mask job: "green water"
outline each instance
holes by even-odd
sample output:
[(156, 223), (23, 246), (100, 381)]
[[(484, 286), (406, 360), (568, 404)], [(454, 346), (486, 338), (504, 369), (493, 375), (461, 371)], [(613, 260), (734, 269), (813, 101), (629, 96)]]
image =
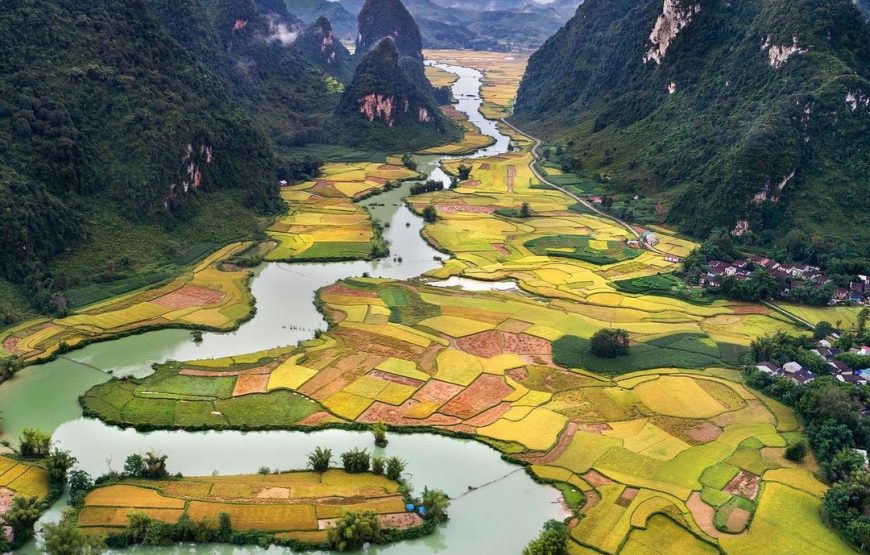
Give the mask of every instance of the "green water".
[[(372, 447), (370, 434), (331, 430), (315, 432), (140, 432), (120, 429), (82, 417), (77, 397), (113, 375), (148, 375), (154, 363), (226, 356), (293, 344), (327, 326), (313, 304), (315, 291), (340, 279), (363, 274), (409, 280), (439, 266), (442, 256), (421, 239), (422, 222), (402, 203), (410, 184), (363, 201), (374, 219), (386, 224), (385, 237), (391, 244), (391, 256), (384, 260), (317, 264), (270, 264), (259, 267), (251, 289), (257, 301), (257, 315), (233, 334), (205, 333), (203, 342), (194, 344), (188, 331), (166, 330), (95, 344), (67, 354), (52, 363), (26, 369), (0, 388), (0, 410), (3, 414), (4, 439), (13, 442), (25, 426), (51, 431), (59, 447), (71, 451), (81, 468), (95, 476), (121, 468), (127, 454), (155, 449), (169, 456), (170, 470), (188, 475), (254, 473), (262, 466), (287, 470), (305, 467), (307, 452), (320, 445), (339, 453), (354, 447)], [(410, 435), (393, 435), (385, 453), (408, 460), (409, 480), (419, 491), (425, 486), (443, 489), (453, 498), (450, 523), (428, 538), (368, 549), (366, 553), (417, 554), (446, 553), (517, 553), (537, 532), (544, 520), (566, 516), (556, 489), (537, 485), (518, 467), (502, 461), (498, 452), (476, 442), (422, 433)], [(504, 152), (510, 141), (478, 113), (480, 74), (474, 70), (441, 66), (461, 75), (453, 89), (462, 109), (484, 130), (498, 139), (496, 144), (477, 153), (477, 157)], [(165, 549), (135, 548), (135, 553), (278, 553), (280, 548), (267, 549), (183, 545)], [(418, 167), (427, 177), (450, 183), (438, 164), (444, 157), (417, 157)], [(44, 516), (42, 522), (57, 521), (65, 505), (63, 499)], [(444, 285), (479, 289), (478, 285), (458, 279)], [(505, 283), (481, 285), (487, 289), (512, 288)], [(24, 552), (38, 552), (38, 548), (31, 543)]]

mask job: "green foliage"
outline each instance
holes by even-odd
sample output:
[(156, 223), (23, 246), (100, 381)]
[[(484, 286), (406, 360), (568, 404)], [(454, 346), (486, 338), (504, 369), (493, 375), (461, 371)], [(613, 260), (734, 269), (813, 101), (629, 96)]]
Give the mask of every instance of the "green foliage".
[(69, 504), (74, 507), (79, 507), (83, 505), (85, 497), (94, 485), (94, 481), (88, 473), (82, 470), (73, 470), (68, 473)]
[(422, 216), (425, 222), (430, 223), (434, 223), (437, 221), (438, 217), (436, 208), (432, 205), (427, 205), (422, 212)]
[(447, 510), (450, 506), (450, 498), (443, 491), (436, 489), (430, 489), (424, 486), (423, 492), (420, 496), (420, 502), (426, 509), (426, 520), (437, 523), (446, 521), (448, 519)]
[(813, 334), (813, 338), (817, 340), (821, 340), (825, 338), (829, 335), (834, 331), (834, 327), (830, 322), (822, 320), (817, 323), (814, 329)]
[(125, 461), (124, 470), (124, 475), (135, 478), (154, 479), (154, 480), (167, 478), (169, 475), (166, 465), (168, 457), (149, 450), (144, 456), (137, 454), (130, 454)]
[(102, 552), (102, 542), (98, 536), (86, 536), (75, 524), (75, 519), (70, 515), (66, 515), (59, 523), (48, 523), (43, 527), (44, 551), (50, 555), (92, 555)]
[(471, 178), (472, 166), (464, 164), (460, 164), (457, 169), (459, 178), (462, 181), (467, 181)]
[(386, 437), (388, 429), (387, 425), (381, 421), (379, 421), (373, 424), (372, 424), (371, 428), (376, 446), (381, 447), (385, 447), (388, 443), (387, 437)]
[(806, 455), (808, 448), (806, 441), (802, 439), (786, 447), (785, 456), (786, 459), (796, 462), (802, 462)]
[(373, 456), (371, 459), (371, 470), (373, 474), (378, 475), (383, 475), (385, 471), (385, 459), (382, 457)]
[(15, 497), (9, 509), (2, 515), (0, 515), (0, 522), (9, 527), (13, 531), (15, 545), (22, 545), (28, 541), (33, 535), (33, 527), (41, 515), (44, 509), (43, 505), (37, 497), (20, 497)]
[[(568, 235), (538, 237), (528, 241), (524, 245), (536, 255), (562, 257), (576, 259), (600, 265), (606, 265), (639, 257), (642, 250), (629, 248), (620, 241), (608, 241), (608, 250), (602, 250), (593, 249), (589, 245), (593, 238), (588, 236)], [(565, 247), (575, 249), (569, 252), (564, 251)]]
[(870, 517), (866, 513), (866, 508), (870, 503), (870, 473), (865, 469), (856, 473), (849, 479), (835, 484), (825, 494), (822, 507), (822, 513), (826, 521), (835, 529), (844, 535), (846, 539), (855, 545), (864, 546), (870, 545)]
[(564, 523), (556, 520), (550, 520), (545, 523), (541, 532), (538, 537), (530, 542), (523, 550), (523, 555), (563, 555), (567, 553), (567, 542), (570, 535), (570, 531)]
[(369, 471), (370, 467), (370, 456), (367, 450), (355, 448), (356, 449), (346, 452), (341, 455), (342, 463), (344, 470), (349, 473), (363, 473)]
[(316, 447), (314, 451), (308, 455), (308, 466), (316, 472), (324, 472), (329, 469), (332, 459), (332, 453), (331, 449)]
[(368, 542), (378, 542), (381, 538), (381, 524), (378, 515), (372, 511), (351, 512), (344, 514), (329, 531), (329, 540), (332, 547), (339, 551), (351, 551), (359, 548)]
[[(771, 274), (764, 269), (754, 270), (748, 279), (742, 281), (732, 277), (725, 277), (721, 283), (721, 292), (726, 296), (733, 299), (750, 302), (754, 302), (777, 297), (781, 288), (779, 281)], [(825, 303), (831, 298), (829, 294)]]
[(627, 331), (620, 329), (613, 329), (605, 328), (598, 331), (592, 336), (590, 344), (591, 346), (590, 350), (593, 355), (598, 357), (611, 359), (627, 355), (629, 351), (629, 345), (630, 339)]
[(401, 459), (395, 456), (393, 456), (386, 459), (386, 476), (390, 479), (398, 482), (402, 480), (402, 474), (406, 468), (407, 463)]
[(828, 460), (823, 461), (821, 465), (823, 474), (829, 482), (834, 483), (845, 480), (860, 469), (864, 467), (865, 461), (863, 455), (851, 449), (842, 449)]
[(55, 448), (46, 458), (45, 464), (50, 484), (64, 486), (67, 480), (67, 472), (78, 462), (76, 458), (72, 456), (69, 451), (62, 450)]
[(45, 457), (49, 455), (51, 443), (51, 435), (40, 430), (32, 428), (25, 428), (22, 433), (19, 439), (20, 443), (19, 451), (22, 456), (31, 457)]
[[(606, 174), (610, 187), (629, 194), (636, 192), (667, 203), (665, 219), (702, 238), (717, 228), (732, 230), (737, 222), (745, 219), (753, 230), (741, 239), (756, 244), (783, 244), (786, 231), (797, 227), (810, 235), (841, 241), (854, 253), (868, 253), (868, 244), (860, 235), (870, 222), (870, 198), (861, 193), (870, 165), (870, 112), (849, 107), (844, 100), (850, 92), (870, 90), (870, 27), (850, 0), (752, 0), (735, 3), (705, 3), (673, 40), (659, 62), (643, 59), (653, 47), (648, 38), (663, 5), (657, 0), (604, 0), (582, 4), (574, 18), (532, 55), (516, 101), (516, 120), (532, 131), (566, 147), (562, 161), (595, 177)], [(775, 46), (791, 46), (793, 36), (806, 51), (792, 56), (779, 67), (772, 67), (769, 54)], [(765, 200), (752, 200), (765, 191)], [(677, 89), (669, 94), (671, 82)]]

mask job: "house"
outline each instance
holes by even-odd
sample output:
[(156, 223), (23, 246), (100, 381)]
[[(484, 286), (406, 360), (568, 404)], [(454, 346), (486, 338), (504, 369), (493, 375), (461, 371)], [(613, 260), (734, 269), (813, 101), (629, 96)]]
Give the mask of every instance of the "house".
[(848, 383), (855, 385), (864, 385), (867, 383), (867, 379), (863, 376), (859, 374), (847, 373), (836, 375), (836, 379), (841, 382)]
[(790, 380), (800, 385), (805, 385), (815, 380), (815, 374), (807, 370), (802, 369), (796, 373), (786, 376)]
[(858, 351), (858, 355), (870, 356), (870, 346), (862, 345)]
[(630, 248), (639, 248), (641, 247), (641, 243), (639, 241), (635, 240), (630, 240), (628, 241), (627, 242), (627, 246)]
[(804, 367), (796, 362), (792, 361), (785, 364), (782, 368), (783, 372), (790, 374), (797, 374), (804, 371)]
[(829, 362), (828, 364), (833, 374), (837, 374), (848, 373), (852, 372), (852, 369), (847, 365), (841, 361), (834, 360)]
[(775, 365), (769, 362), (761, 362), (756, 365), (756, 369), (764, 373), (771, 375), (778, 373), (779, 368)]
[(829, 350), (831, 349), (832, 345), (828, 340), (823, 339), (818, 342), (818, 346), (819, 348), (823, 348)]
[(672, 263), (679, 263), (683, 260), (681, 258), (673, 255), (669, 255), (665, 257), (665, 261)]
[(645, 231), (641, 236), (641, 241), (646, 244), (650, 246), (654, 246), (658, 244), (659, 240), (656, 234), (650, 231)]
[(288, 181), (286, 180), (282, 180), (278, 182), (281, 187), (284, 187), (288, 185)]

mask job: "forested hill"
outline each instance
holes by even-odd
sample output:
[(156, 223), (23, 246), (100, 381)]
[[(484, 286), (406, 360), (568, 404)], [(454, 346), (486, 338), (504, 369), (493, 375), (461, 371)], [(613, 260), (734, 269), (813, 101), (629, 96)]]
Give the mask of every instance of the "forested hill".
[(702, 238), (716, 228), (723, 228), (752, 242), (773, 243), (788, 229), (799, 229), (828, 241), (838, 239), (842, 250), (867, 254), (870, 217), (870, 27), (851, 0), (587, 0), (572, 20), (532, 57), (516, 103), (516, 121), (564, 148), (566, 165), (595, 177), (603, 177), (618, 189), (650, 195), (667, 209), (667, 220)]
[[(100, 280), (143, 274), (156, 265), (189, 257), (198, 245), (219, 243), (251, 233), (260, 215), (278, 209), (276, 158), (270, 139), (292, 141), (318, 124), (315, 111), (332, 112), (326, 78), (283, 43), (283, 29), (259, 15), (251, 2), (222, 0), (179, 2), (167, 0), (33, 0), (0, 3), (0, 168), (0, 293), (9, 290), (7, 279), (22, 285), (25, 296), (42, 310), (65, 302), (53, 294)], [(262, 119), (279, 114), (278, 123), (265, 126)]]

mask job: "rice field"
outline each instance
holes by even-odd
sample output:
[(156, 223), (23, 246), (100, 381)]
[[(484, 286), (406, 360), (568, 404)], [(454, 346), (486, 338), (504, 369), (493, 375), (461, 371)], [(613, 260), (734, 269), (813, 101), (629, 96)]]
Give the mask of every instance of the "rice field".
[(45, 360), (55, 354), (62, 345), (71, 348), (91, 341), (146, 328), (171, 327), (194, 327), (226, 331), (233, 329), (252, 312), (253, 300), (248, 288), (249, 272), (225, 262), (231, 257), (243, 252), (250, 247), (250, 243), (235, 243), (220, 249), (169, 283), (158, 287), (124, 295), (83, 308), (66, 317), (52, 320), (45, 319), (28, 322), (0, 333), (0, 356), (16, 355), (29, 363)]
[(45, 498), (49, 492), (47, 471), (41, 466), (0, 455), (0, 515), (4, 512), (15, 496)]
[(281, 193), (282, 198), (288, 203), (288, 212), (276, 220), (267, 231), (270, 238), (278, 244), (264, 256), (267, 261), (323, 261), (368, 259), (372, 256), (374, 233), (368, 212), (353, 202), (384, 188), (385, 183), (410, 179), (418, 176), (417, 172), (406, 169), (398, 160), (392, 158), (385, 163), (327, 163), (316, 180), (283, 187)]
[[(104, 536), (123, 531), (130, 514), (143, 513), (166, 523), (174, 523), (185, 514), (195, 522), (207, 521), (215, 527), (221, 513), (229, 513), (233, 529), (266, 532), (281, 537), (294, 537), (315, 545), (326, 542), (326, 531), (335, 519), (349, 511), (371, 510), (381, 515), (385, 526), (390, 527), (390, 515), (402, 515), (408, 519), (397, 483), (375, 474), (347, 474), (343, 470), (331, 469), (323, 473), (303, 471), (250, 475), (196, 477), (161, 480), (144, 480), (128, 479), (92, 490), (77, 514), (77, 525), (88, 534)], [(423, 521), (412, 518), (418, 525)]]

